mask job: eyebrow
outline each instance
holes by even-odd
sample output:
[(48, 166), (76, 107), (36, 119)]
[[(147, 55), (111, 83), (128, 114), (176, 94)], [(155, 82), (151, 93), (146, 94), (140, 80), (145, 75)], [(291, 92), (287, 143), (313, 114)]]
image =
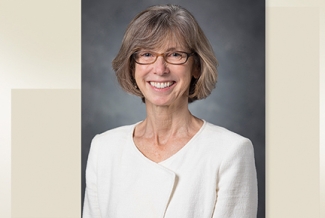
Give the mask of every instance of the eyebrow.
[[(172, 47), (170, 48), (169, 48), (166, 50), (165, 50), (164, 54), (165, 52), (176, 51), (184, 51), (188, 49), (184, 49)], [(154, 51), (154, 53), (156, 49), (147, 48), (143, 48), (143, 49), (138, 50), (141, 51)]]
[(168, 48), (166, 51), (166, 52), (173, 51), (181, 51), (183, 49), (178, 49), (174, 47), (170, 47), (172, 48)]

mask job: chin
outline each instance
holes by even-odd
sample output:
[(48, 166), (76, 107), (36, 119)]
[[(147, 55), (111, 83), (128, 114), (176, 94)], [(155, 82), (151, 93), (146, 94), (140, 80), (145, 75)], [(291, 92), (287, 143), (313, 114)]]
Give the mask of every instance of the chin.
[(185, 100), (181, 99), (174, 99), (159, 97), (160, 98), (149, 99), (145, 99), (146, 102), (150, 102), (150, 104), (157, 106), (166, 106), (182, 104), (186, 104), (187, 102), (187, 97)]
[(146, 102), (150, 102), (152, 105), (159, 106), (167, 106), (171, 104), (169, 101), (161, 99), (151, 100), (151, 101), (147, 99), (146, 98)]

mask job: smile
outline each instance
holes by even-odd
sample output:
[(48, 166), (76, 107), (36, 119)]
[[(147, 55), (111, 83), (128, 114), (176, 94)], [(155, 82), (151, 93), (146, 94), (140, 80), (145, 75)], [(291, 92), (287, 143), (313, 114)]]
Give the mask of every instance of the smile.
[(150, 85), (156, 88), (161, 89), (168, 87), (169, 87), (175, 83), (173, 82), (150, 82)]

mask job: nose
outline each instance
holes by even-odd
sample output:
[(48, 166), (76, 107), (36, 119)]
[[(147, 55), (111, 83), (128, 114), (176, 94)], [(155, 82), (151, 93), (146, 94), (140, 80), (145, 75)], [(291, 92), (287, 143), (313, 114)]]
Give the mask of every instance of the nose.
[(168, 66), (167, 68), (167, 64), (162, 55), (160, 57), (159, 55), (155, 63), (154, 64), (154, 73), (158, 75), (162, 75), (168, 73), (169, 71)]

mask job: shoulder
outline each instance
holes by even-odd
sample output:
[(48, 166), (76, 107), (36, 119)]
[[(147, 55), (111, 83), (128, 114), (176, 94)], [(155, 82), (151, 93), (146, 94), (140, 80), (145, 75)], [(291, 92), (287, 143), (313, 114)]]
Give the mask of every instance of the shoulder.
[(219, 171), (220, 173), (227, 172), (232, 172), (227, 175), (232, 175), (236, 174), (236, 177), (241, 176), (245, 174), (251, 178), (255, 178), (255, 165), (254, 148), (252, 142), (247, 138), (229, 130), (225, 128), (208, 123), (207, 122), (205, 130), (205, 136), (208, 140), (209, 151), (216, 157), (220, 157), (219, 162), (220, 166)]
[(129, 125), (123, 126), (108, 130), (100, 134), (97, 134), (92, 140), (91, 145), (91, 149), (94, 150), (99, 150), (99, 152), (102, 152), (113, 149), (117, 149), (123, 145), (125, 145), (129, 139), (129, 137), (131, 137), (133, 129), (136, 124), (131, 124), (133, 125)]
[(226, 153), (234, 153), (232, 152), (239, 153), (245, 151), (252, 152), (253, 150), (253, 146), (251, 141), (247, 138), (227, 129), (207, 122), (206, 123), (203, 130), (202, 129), (201, 139), (210, 147), (208, 148), (215, 150), (217, 148), (218, 152), (223, 151)]
[(211, 124), (213, 123), (206, 122), (206, 123), (202, 132), (205, 135), (209, 135), (211, 139), (216, 140), (221, 140), (227, 142), (234, 142), (249, 141), (249, 139), (239, 134), (229, 130), (223, 127), (217, 125)]

